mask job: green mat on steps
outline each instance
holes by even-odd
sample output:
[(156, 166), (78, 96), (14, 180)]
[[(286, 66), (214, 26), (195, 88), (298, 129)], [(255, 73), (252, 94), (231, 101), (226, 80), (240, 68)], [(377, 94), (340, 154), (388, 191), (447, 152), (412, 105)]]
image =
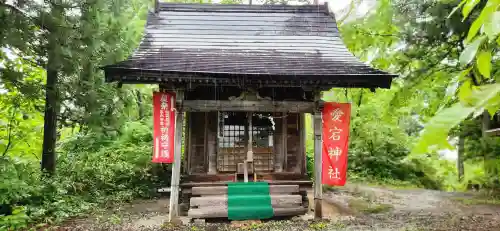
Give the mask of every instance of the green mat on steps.
[(274, 214), (271, 202), (271, 198), (270, 194), (269, 185), (267, 182), (250, 182), (246, 183), (242, 182), (231, 182), (227, 184), (228, 186), (228, 220), (241, 220), (264, 219), (272, 218)]

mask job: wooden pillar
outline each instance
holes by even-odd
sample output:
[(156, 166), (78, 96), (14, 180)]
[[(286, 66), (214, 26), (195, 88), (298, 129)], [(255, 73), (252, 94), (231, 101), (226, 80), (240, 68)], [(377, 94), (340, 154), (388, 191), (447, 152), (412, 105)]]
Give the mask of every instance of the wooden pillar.
[(314, 111), (313, 118), (314, 144), (314, 205), (314, 213), (316, 219), (322, 219), (322, 186), (321, 182), (322, 170), (322, 118), (321, 111)]
[(253, 113), (252, 112), (248, 112), (247, 114), (248, 130), (247, 128), (248, 138), (247, 157), (245, 161), (244, 162), (244, 182), (248, 182), (248, 172), (249, 163), (252, 163), (253, 161), (253, 149), (252, 151), (253, 145), (253, 138), (252, 121), (252, 117)]
[(248, 112), (247, 116), (248, 118), (248, 132), (249, 130), (248, 143), (247, 160), (248, 161), (253, 161), (253, 149), (252, 151), (253, 145), (253, 133), (252, 126), (253, 128), (252, 121), (252, 117), (253, 113), (252, 112)]
[(190, 170), (191, 150), (191, 130), (192, 132), (191, 125), (191, 114), (190, 112), (186, 112), (185, 117), (185, 121), (186, 127), (184, 141), (184, 158), (182, 161), (184, 165), (184, 169), (183, 173), (186, 174), (190, 174), (191, 170)]
[(216, 118), (217, 114), (212, 112), (208, 112), (207, 114), (206, 112), (208, 126), (207, 139), (207, 144), (208, 166), (208, 173), (211, 174), (216, 174), (217, 172), (217, 155), (216, 151), (217, 145), (217, 125)]
[[(182, 107), (176, 108), (175, 137), (174, 164), (173, 162), (172, 170), (170, 199), (169, 212), (169, 222), (172, 222), (173, 219), (177, 217), (179, 213), (178, 209), (179, 191), (180, 176), (181, 164), (181, 155), (182, 137), (183, 127), (184, 113)], [(178, 105), (182, 105), (182, 100), (183, 102), (184, 95), (182, 91), (177, 91), (177, 101)]]
[(282, 143), (283, 147), (282, 162), (283, 169), (286, 171), (288, 171), (288, 120), (287, 122), (289, 113), (283, 113), (282, 125), (281, 129), (282, 129), (283, 138)]
[(305, 113), (300, 113), (300, 156), (299, 160), (301, 172), (304, 175), (308, 174), (307, 173), (307, 162), (306, 143), (306, 135), (307, 137), (306, 130), (306, 117)]
[(286, 124), (284, 122), (286, 113), (276, 113), (274, 114), (277, 118), (274, 119), (275, 123), (275, 139), (274, 146), (275, 150), (274, 169), (275, 172), (283, 172), (284, 166), (284, 156), (286, 155), (284, 145), (285, 147), (286, 131), (284, 128), (286, 128)]

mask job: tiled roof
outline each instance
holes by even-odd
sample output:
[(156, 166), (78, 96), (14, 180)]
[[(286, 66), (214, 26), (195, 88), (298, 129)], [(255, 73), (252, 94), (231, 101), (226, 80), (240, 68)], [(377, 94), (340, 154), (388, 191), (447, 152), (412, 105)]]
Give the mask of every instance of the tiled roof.
[(270, 81), (276, 83), (287, 81), (299, 84), (327, 84), (331, 87), (339, 86), (346, 87), (389, 87), (394, 75), (375, 69), (361, 62), (347, 50), (340, 36), (333, 13), (329, 12), (327, 5), (305, 5), (299, 6), (277, 5), (234, 5), (212, 4), (182, 4), (160, 3), (158, 12), (149, 15), (143, 40), (139, 47), (129, 59), (122, 62), (104, 67), (107, 81), (135, 82), (140, 83), (168, 82), (219, 81), (223, 83), (232, 81), (255, 82)]

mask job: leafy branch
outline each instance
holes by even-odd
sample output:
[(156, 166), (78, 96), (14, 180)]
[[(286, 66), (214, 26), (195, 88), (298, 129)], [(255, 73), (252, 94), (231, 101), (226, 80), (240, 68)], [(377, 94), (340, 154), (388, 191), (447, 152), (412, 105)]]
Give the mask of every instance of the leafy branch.
[[(479, 115), (484, 109), (488, 110), (492, 115), (497, 112), (500, 102), (500, 84), (495, 84), (492, 78), (492, 48), (500, 46), (500, 0), (488, 0), (478, 17), (474, 20), (469, 29), (467, 36), (463, 41), (466, 45), (460, 54), (459, 61), (464, 68), (459, 77), (458, 81), (464, 82), (458, 92), (460, 101), (447, 108), (440, 111), (427, 123), (423, 132), (416, 146), (412, 153), (425, 153), (431, 147), (444, 147), (453, 149), (447, 141), (448, 135), (451, 129), (457, 126), (472, 114)], [(462, 8), (463, 20), (467, 19), (472, 11), (480, 1), (474, 0), (463, 0), (454, 10), (449, 17)], [(488, 81), (478, 81), (478, 77)], [(470, 75), (472, 79), (463, 78)], [(472, 80), (475, 84), (470, 84)]]
[(11, 146), (12, 142), (12, 135), (13, 125), (16, 113), (18, 107), (16, 105), (13, 109), (8, 125), (8, 142), (2, 155), (4, 158), (8, 152)]
[(25, 18), (30, 21), (34, 24), (43, 29), (50, 31), (48, 27), (44, 24), (43, 23), (39, 23), (36, 18), (31, 17), (28, 13), (16, 6), (8, 3), (2, 2), (0, 2), (0, 8), (6, 8), (10, 10), (12, 12), (20, 16)]

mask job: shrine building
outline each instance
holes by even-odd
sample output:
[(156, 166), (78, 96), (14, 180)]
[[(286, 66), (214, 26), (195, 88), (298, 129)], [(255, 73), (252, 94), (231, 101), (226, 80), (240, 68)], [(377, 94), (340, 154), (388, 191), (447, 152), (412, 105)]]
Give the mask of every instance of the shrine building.
[[(292, 216), (306, 213), (309, 206), (309, 199), (306, 192), (313, 185), (307, 174), (306, 149), (306, 114), (312, 114), (314, 127), (310, 125), (316, 140), (315, 155), (321, 151), (321, 92), (336, 88), (390, 88), (392, 79), (397, 76), (373, 68), (357, 59), (344, 45), (334, 15), (326, 3), (321, 5), (246, 5), (157, 3), (155, 11), (149, 13), (143, 38), (139, 46), (129, 58), (121, 62), (103, 67), (106, 81), (120, 84), (154, 84), (159, 86), (160, 91), (175, 92), (176, 98), (175, 109), (177, 114), (175, 143), (176, 147), (173, 168), (170, 216), (187, 215), (194, 218), (228, 218), (227, 197), (228, 182), (268, 182), (274, 216)], [(321, 193), (315, 190), (315, 199), (321, 200)], [(181, 144), (184, 151), (181, 156)]]

